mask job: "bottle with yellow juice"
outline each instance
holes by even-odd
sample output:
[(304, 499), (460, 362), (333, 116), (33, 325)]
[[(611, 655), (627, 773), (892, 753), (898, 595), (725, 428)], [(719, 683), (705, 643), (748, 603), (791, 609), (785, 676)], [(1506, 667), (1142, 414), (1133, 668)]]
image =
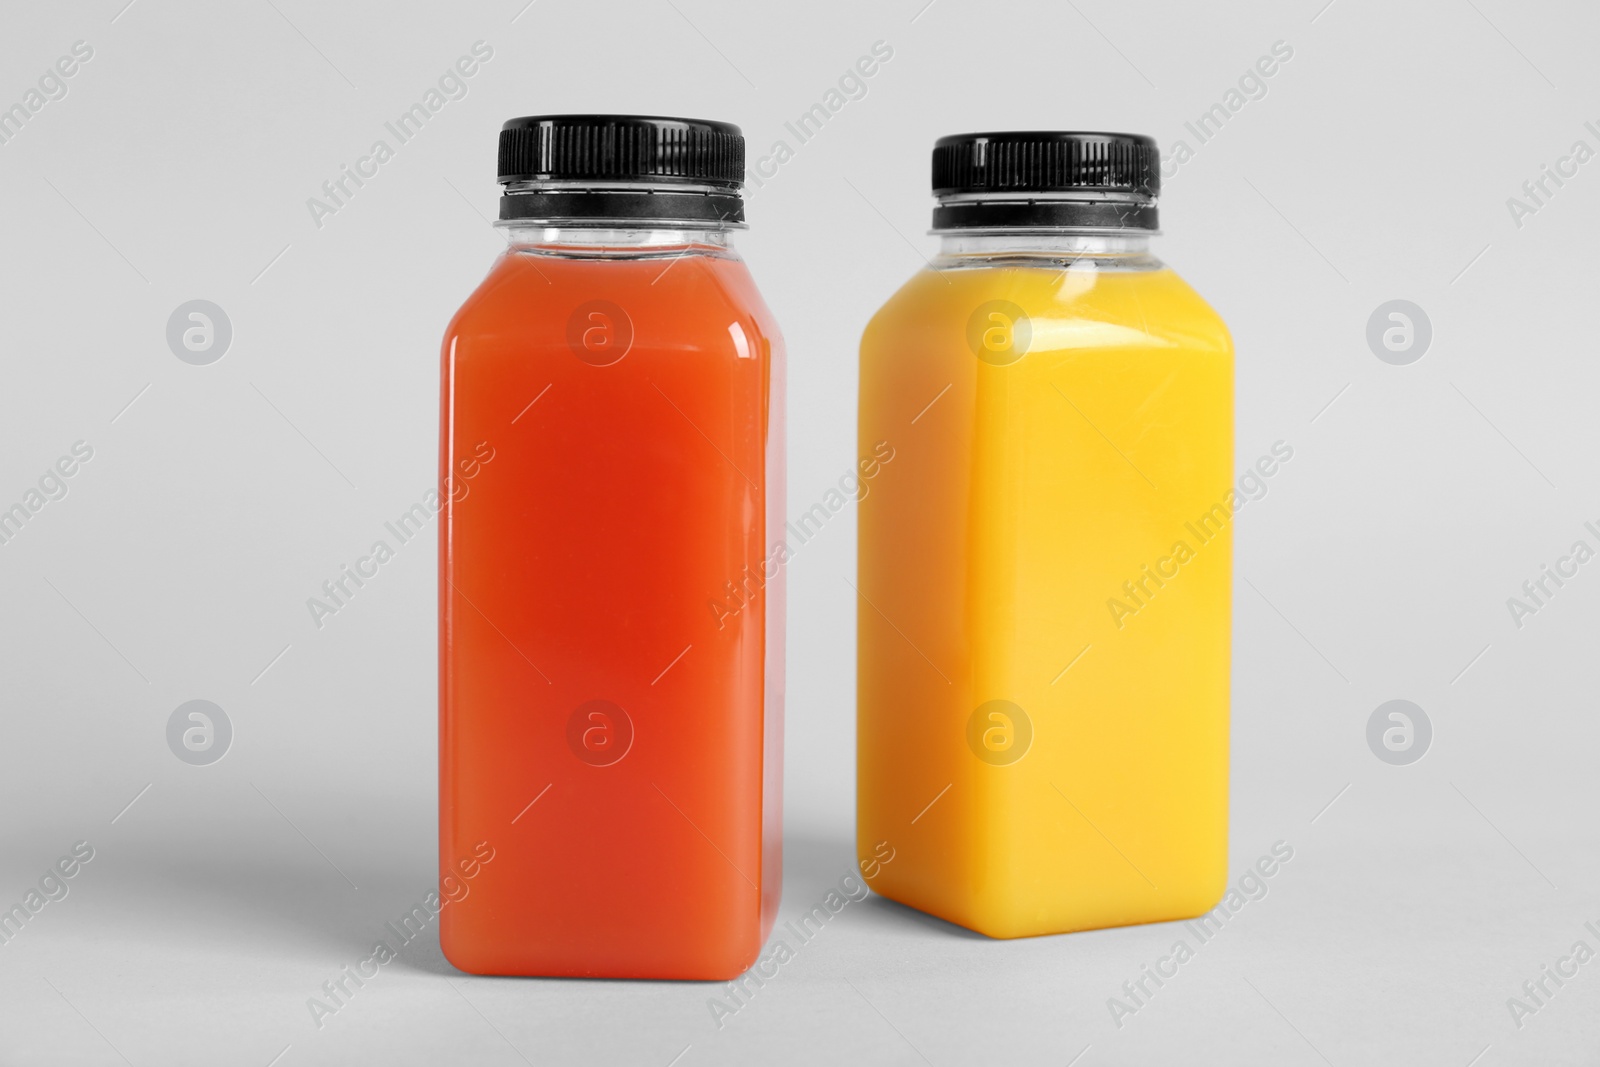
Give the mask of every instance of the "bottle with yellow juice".
[(890, 441), (897, 461), (860, 504), (858, 586), (858, 853), (865, 864), (886, 841), (897, 855), (871, 882), (877, 893), (990, 936), (1005, 938), (1195, 917), (1216, 904), (1226, 883), (1232, 517), (1233, 351), (1227, 327), (1195, 292), (1148, 251), (1157, 223), (1160, 154), (1151, 138), (1121, 134), (1030, 132), (946, 136), (933, 149), (934, 225), (942, 250), (871, 319), (861, 344), (859, 431), (862, 449)]

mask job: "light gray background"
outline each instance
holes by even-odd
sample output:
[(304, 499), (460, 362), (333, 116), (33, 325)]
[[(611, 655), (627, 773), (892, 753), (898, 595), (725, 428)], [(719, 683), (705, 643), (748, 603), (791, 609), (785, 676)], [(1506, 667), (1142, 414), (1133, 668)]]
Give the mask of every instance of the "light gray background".
[[(1600, 961), (1590, 962), (1519, 1030), (1505, 1002), (1600, 922), (1594, 698), (1600, 563), (1590, 563), (1519, 630), (1505, 601), (1600, 519), (1594, 313), (1600, 161), (1589, 163), (1519, 228), (1506, 201), (1600, 122), (1593, 7), (1477, 0), (998, 4), (959, 0), (748, 5), (725, 0), (503, 0), (427, 5), (96, 0), (12, 8), (0, 39), (0, 106), (10, 106), (78, 39), (95, 55), (1, 152), (0, 506), (10, 506), (79, 438), (95, 455), (0, 554), (1, 904), (9, 908), (75, 840), (91, 841), (96, 857), (0, 954), (0, 1062), (36, 1064), (631, 1063), (969, 1063), (1578, 1064), (1600, 1057)], [(495, 132), (506, 117), (537, 112), (634, 111), (731, 119), (760, 156), (879, 39), (894, 58), (750, 200), (751, 230), (738, 241), (789, 340), (789, 511), (804, 511), (853, 464), (856, 341), (867, 317), (929, 254), (927, 156), (936, 135), (980, 128), (1126, 128), (1197, 149), (1164, 193), (1161, 252), (1222, 312), (1238, 344), (1238, 466), (1285, 439), (1296, 454), (1237, 521), (1232, 866), (1239, 874), (1280, 839), (1296, 850), (1269, 888), (1119, 1029), (1106, 1002), (1182, 933), (1169, 925), (995, 943), (879, 900), (851, 905), (720, 1031), (706, 1005), (716, 985), (472, 979), (446, 966), (431, 931), (318, 1030), (305, 1002), (424, 893), (436, 871), (433, 536), (408, 546), (319, 632), (304, 603), (435, 481), (437, 338), (503, 243), (492, 229)], [(842, 515), (790, 567), (786, 919), (814, 905), (853, 862), (853, 516)], [(304, 203), (481, 38), (493, 60), (335, 216), (316, 229)], [(1368, 315), (1389, 299), (1414, 300), (1433, 322), (1431, 350), (1409, 367), (1380, 363), (1364, 340)], [(181, 363), (164, 341), (168, 315), (192, 298), (217, 302), (233, 322), (232, 348), (210, 367)], [(220, 763), (190, 767), (167, 749), (167, 717), (191, 698), (224, 707), (236, 736)], [(1368, 715), (1394, 697), (1425, 708), (1435, 737), (1420, 763), (1390, 767), (1367, 749)], [(1279, 39), (1295, 54), (1203, 147), (1185, 129)]]

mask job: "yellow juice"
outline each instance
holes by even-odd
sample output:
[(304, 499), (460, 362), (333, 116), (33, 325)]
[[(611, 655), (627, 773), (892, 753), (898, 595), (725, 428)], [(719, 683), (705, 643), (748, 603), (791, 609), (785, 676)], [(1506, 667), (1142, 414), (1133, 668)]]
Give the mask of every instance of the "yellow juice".
[[(897, 457), (860, 505), (858, 583), (858, 850), (877, 893), (994, 937), (1016, 937), (1196, 916), (1217, 903), (1226, 879), (1234, 356), (1225, 325), (1188, 285), (1159, 263), (1019, 254), (1007, 257), (946, 257), (911, 279), (870, 322), (860, 347), (860, 454), (887, 440)], [(894, 849), (893, 863), (871, 863), (881, 841)]]

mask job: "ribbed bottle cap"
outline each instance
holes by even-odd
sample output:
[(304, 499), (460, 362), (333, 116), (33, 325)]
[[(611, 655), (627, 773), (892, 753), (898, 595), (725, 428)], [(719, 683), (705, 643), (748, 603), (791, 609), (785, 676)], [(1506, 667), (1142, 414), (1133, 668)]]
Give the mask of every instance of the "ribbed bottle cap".
[(661, 221), (681, 225), (689, 223), (741, 224), (744, 211), (740, 194), (744, 169), (744, 141), (739, 127), (727, 123), (668, 117), (616, 115), (555, 115), (515, 118), (504, 123), (499, 140), (498, 181), (509, 187), (501, 203), (501, 219), (545, 219), (568, 222)]
[(943, 137), (936, 142), (932, 158), (932, 188), (940, 203), (934, 214), (934, 229), (1046, 227), (1059, 226), (1113, 229), (1135, 228), (1153, 230), (1157, 228), (1155, 201), (1160, 189), (1160, 153), (1152, 137), (1122, 133), (1026, 131), (966, 134)]

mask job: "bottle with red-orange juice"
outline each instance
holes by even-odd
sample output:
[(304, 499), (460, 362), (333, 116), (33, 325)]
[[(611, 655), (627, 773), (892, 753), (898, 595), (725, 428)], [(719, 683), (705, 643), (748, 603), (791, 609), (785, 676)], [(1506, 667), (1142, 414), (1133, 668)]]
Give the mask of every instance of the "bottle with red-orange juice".
[(469, 973), (725, 980), (748, 968), (771, 930), (780, 896), (783, 577), (768, 555), (783, 523), (782, 339), (730, 237), (743, 226), (743, 136), (732, 124), (657, 117), (573, 115), (511, 119), (499, 135), (500, 224), (509, 246), (449, 325), (442, 345), (440, 586), (440, 869), (462, 888), (441, 912), (441, 945), (450, 962)]

